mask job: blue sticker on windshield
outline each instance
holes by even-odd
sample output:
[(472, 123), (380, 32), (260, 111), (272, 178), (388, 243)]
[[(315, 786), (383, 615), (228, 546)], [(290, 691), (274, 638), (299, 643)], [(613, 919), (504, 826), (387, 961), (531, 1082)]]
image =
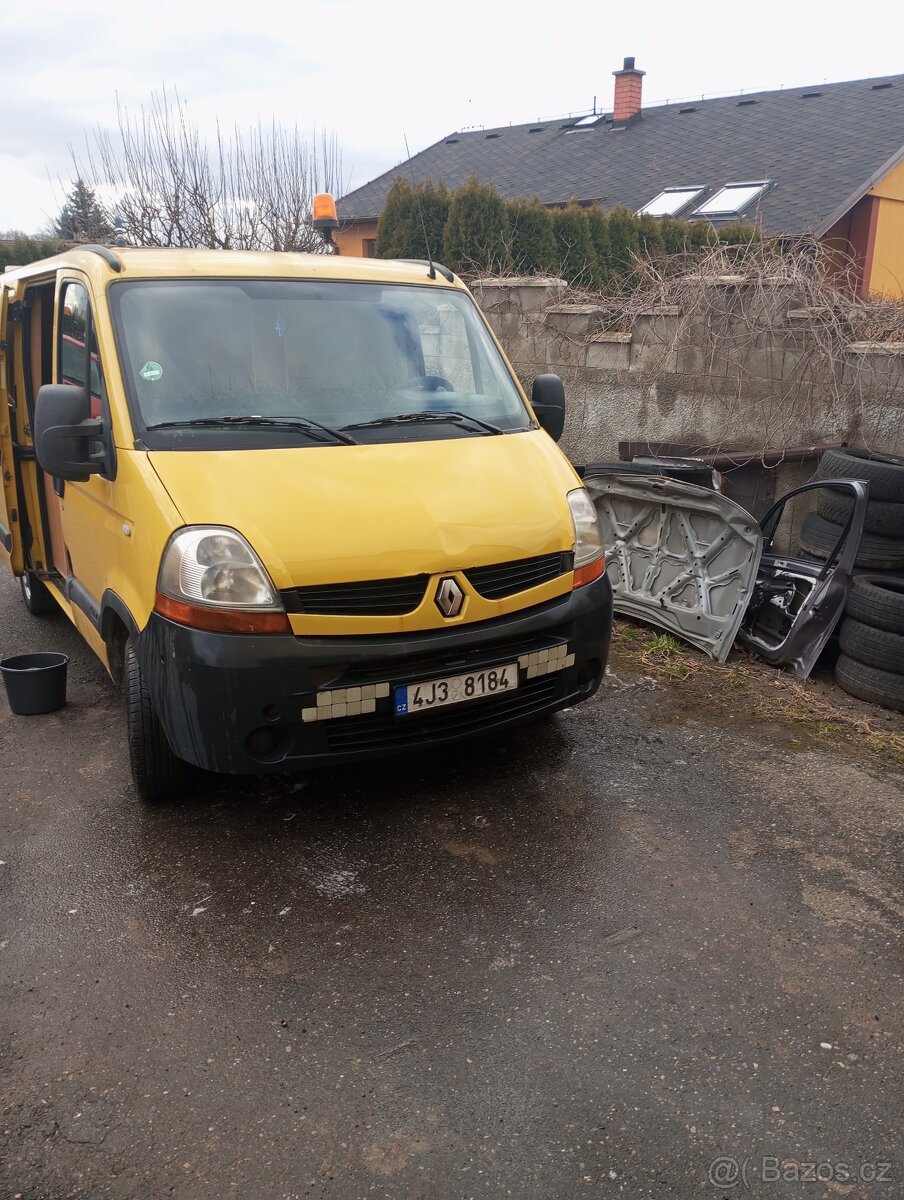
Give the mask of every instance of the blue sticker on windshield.
[(153, 382), (159, 380), (163, 374), (163, 369), (161, 365), (154, 361), (147, 361), (139, 370), (138, 374), (145, 382)]

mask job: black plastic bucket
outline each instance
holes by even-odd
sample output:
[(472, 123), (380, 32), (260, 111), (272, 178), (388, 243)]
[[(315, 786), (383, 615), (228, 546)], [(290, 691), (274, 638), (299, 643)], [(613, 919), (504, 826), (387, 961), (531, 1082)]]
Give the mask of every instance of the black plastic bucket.
[(34, 653), (11, 657), (0, 661), (0, 667), (11, 711), (19, 715), (34, 715), (52, 712), (62, 707), (66, 701), (66, 684), (68, 657), (60, 653)]

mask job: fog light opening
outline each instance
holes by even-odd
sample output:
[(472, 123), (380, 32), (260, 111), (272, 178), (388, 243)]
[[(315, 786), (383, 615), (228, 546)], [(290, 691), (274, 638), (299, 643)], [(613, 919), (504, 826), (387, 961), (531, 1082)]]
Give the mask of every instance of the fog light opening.
[(246, 748), (251, 757), (262, 762), (271, 762), (284, 757), (287, 738), (286, 730), (277, 727), (272, 726), (255, 729), (246, 739)]
[(599, 683), (601, 676), (601, 665), (599, 659), (591, 659), (581, 665), (578, 673), (577, 680), (578, 689), (583, 693), (590, 693), (595, 690)]
[(264, 707), (262, 713), (266, 720), (273, 722), (280, 720), (282, 716), (281, 710), (278, 706), (270, 704)]

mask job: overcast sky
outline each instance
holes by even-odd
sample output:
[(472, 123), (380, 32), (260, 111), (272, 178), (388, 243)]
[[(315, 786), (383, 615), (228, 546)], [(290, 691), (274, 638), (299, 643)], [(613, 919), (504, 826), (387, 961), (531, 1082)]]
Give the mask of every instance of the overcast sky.
[(365, 182), (403, 159), (405, 133), (413, 153), (455, 129), (515, 123), (576, 112), (611, 108), (612, 72), (630, 54), (646, 72), (643, 102), (904, 73), (904, 9), (900, 0), (872, 0), (857, 12), (793, 0), (763, 0), (744, 6), (702, 0), (691, 6), (653, 0), (625, 5), (620, 12), (600, 0), (515, 4), (481, 0), (271, 0), (266, 4), (177, 0), (85, 0), (77, 5), (68, 0), (4, 0), (0, 9), (0, 50), (3, 56), (4, 112), (0, 127), (0, 229), (38, 230), (56, 215), (71, 174), (70, 146), (84, 148), (86, 132), (114, 120), (116, 97), (132, 109), (163, 85), (178, 88), (202, 128), (271, 119), (336, 132), (342, 149), (344, 171), (350, 187)]

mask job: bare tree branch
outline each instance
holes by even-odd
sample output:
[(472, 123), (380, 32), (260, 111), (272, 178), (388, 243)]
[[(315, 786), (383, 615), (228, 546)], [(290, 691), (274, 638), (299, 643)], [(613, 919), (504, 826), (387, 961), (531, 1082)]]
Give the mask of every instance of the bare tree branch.
[(133, 114), (117, 103), (117, 130), (97, 129), (83, 160), (73, 160), (77, 175), (115, 194), (111, 208), (121, 222), (123, 236), (127, 243), (142, 246), (223, 248), (323, 252), (323, 242), (308, 220), (314, 193), (340, 190), (342, 186), (341, 154), (336, 136), (315, 131), (307, 141), (296, 126), (288, 129), (274, 121), (268, 128), (261, 122), (244, 130), (236, 125), (227, 135), (219, 125), (210, 145), (200, 133), (182, 97), (164, 88)]
[[(651, 403), (688, 383), (672, 424), (679, 442), (704, 438), (706, 449), (751, 445), (779, 449), (828, 437), (885, 450), (899, 445), (901, 400), (904, 389), (904, 301), (880, 296), (858, 297), (859, 264), (810, 239), (793, 242), (754, 241), (654, 259), (635, 258), (630, 276), (611, 281), (606, 291), (594, 293), (558, 282), (548, 302), (559, 315), (548, 320), (545, 310), (519, 308), (517, 285), (508, 289), (496, 322), (499, 335), (520, 376), (527, 380), (549, 360), (570, 373), (569, 384), (579, 394), (591, 386), (591, 373), (585, 367), (587, 347), (598, 334), (627, 335), (642, 331), (643, 352), (626, 372), (625, 385), (632, 393)], [(627, 430), (638, 441), (640, 430)]]

